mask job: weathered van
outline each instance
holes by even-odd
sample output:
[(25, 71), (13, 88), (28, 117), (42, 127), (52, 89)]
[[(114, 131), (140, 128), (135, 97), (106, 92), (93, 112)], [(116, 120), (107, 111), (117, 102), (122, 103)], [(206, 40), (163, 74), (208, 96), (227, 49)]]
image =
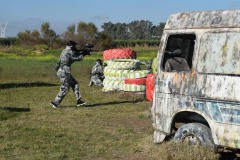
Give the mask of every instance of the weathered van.
[(151, 111), (154, 129), (154, 142), (159, 143), (163, 141), (166, 136), (175, 134), (174, 139), (178, 141), (185, 141), (191, 144), (203, 144), (214, 148), (222, 146), (240, 149), (240, 10), (226, 10), (224, 11), (210, 11), (200, 12), (178, 13), (171, 15), (166, 23), (159, 47), (158, 56), (158, 70), (156, 75), (153, 102)]

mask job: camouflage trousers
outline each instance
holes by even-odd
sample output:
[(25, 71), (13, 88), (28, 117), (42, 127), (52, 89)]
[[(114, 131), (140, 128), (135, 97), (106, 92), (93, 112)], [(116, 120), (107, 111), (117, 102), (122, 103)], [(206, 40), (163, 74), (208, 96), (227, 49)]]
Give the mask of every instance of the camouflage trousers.
[(70, 88), (71, 87), (75, 95), (77, 101), (81, 98), (80, 89), (80, 88), (77, 81), (75, 79), (68, 70), (63, 69), (59, 69), (57, 72), (57, 77), (60, 79), (61, 83), (60, 90), (53, 102), (57, 104), (58, 105), (59, 105), (67, 94)]
[(91, 76), (89, 86), (95, 85), (96, 86), (103, 86), (103, 79), (105, 79), (101, 76), (96, 74)]

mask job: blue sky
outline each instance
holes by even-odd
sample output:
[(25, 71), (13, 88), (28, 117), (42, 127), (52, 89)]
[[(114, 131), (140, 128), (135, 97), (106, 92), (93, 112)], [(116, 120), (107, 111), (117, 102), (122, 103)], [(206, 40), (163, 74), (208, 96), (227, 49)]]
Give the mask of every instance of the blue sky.
[(31, 30), (35, 29), (40, 30), (40, 27), (43, 22), (49, 22), (51, 27), (59, 34), (63, 33), (70, 24), (77, 24), (81, 21), (86, 22), (93, 22), (101, 32), (101, 25), (107, 22), (118, 23), (116, 22), (124, 23), (128, 23), (135, 20), (150, 20), (154, 25), (158, 25), (161, 22), (165, 22), (170, 14), (178, 12), (203, 11), (210, 10), (240, 9), (240, 0), (0, 0), (0, 24), (8, 21), (8, 25), (6, 29), (6, 36), (9, 37), (16, 36), (18, 32), (26, 31), (26, 29)]

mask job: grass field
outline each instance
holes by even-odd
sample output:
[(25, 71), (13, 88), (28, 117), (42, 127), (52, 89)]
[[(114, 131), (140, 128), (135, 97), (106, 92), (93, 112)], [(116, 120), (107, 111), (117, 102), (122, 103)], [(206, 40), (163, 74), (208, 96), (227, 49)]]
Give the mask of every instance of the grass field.
[[(88, 87), (88, 75), (93, 64), (96, 58), (102, 57), (101, 53), (97, 53), (91, 57), (86, 57), (84, 61), (73, 65), (72, 73), (78, 81), (80, 85), (80, 90), (84, 101), (87, 101), (87, 105), (83, 107), (76, 107), (75, 97), (71, 90), (61, 104), (61, 109), (54, 109), (48, 104), (57, 95), (59, 88), (59, 81), (55, 75), (54, 68), (58, 54), (49, 59), (47, 54), (40, 59), (36, 58), (19, 58), (18, 56), (8, 57), (2, 55), (0, 59), (0, 130), (0, 159), (22, 159), (26, 160), (39, 159), (120, 159), (144, 160), (159, 159), (167, 160), (186, 159), (198, 160), (207, 159), (219, 159), (220, 155), (214, 153), (203, 147), (190, 147), (184, 144), (177, 144), (171, 141), (165, 142), (159, 145), (153, 144), (153, 128), (148, 113), (152, 103), (141, 97), (127, 96), (120, 92), (112, 93), (103, 93), (100, 87)], [(155, 54), (154, 52), (149, 56), (145, 53), (139, 56), (139, 59), (147, 59)]]

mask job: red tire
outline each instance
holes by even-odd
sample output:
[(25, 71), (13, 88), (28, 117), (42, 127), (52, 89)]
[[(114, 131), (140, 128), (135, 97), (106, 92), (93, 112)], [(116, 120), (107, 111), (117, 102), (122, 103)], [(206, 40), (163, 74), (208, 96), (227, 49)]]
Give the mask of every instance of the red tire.
[(146, 78), (146, 96), (147, 100), (152, 101), (153, 99), (154, 86), (155, 76), (154, 74), (148, 74)]
[(141, 85), (146, 84), (146, 78), (137, 78), (135, 79), (125, 78), (124, 83), (127, 84), (132, 84)]
[(105, 50), (103, 54), (103, 58), (104, 60), (117, 59), (136, 59), (136, 52), (134, 50), (130, 49), (108, 49), (110, 50)]

